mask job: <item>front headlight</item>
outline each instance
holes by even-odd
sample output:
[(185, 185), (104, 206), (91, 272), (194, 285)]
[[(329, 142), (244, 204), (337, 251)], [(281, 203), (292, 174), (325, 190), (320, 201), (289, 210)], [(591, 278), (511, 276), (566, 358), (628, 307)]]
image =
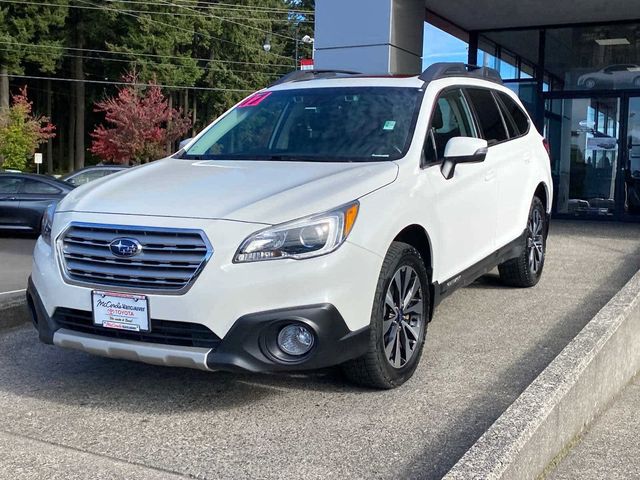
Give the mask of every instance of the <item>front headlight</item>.
[(43, 240), (49, 245), (51, 245), (51, 235), (53, 220), (57, 206), (57, 203), (51, 203), (46, 209), (43, 215), (41, 223), (41, 235)]
[(243, 242), (234, 258), (235, 263), (253, 262), (286, 258), (297, 259), (304, 259), (319, 256), (334, 251), (346, 240), (354, 225), (359, 209), (359, 202), (356, 201), (328, 212), (314, 215), (268, 228), (252, 235)]

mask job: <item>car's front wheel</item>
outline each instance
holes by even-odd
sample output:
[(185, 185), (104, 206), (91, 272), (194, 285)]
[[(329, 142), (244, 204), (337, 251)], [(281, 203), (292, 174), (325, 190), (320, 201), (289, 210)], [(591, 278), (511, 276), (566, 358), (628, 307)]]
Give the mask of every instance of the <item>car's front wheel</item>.
[(418, 251), (410, 245), (394, 241), (386, 255), (378, 282), (371, 316), (369, 350), (364, 356), (346, 363), (343, 367), (346, 374), (352, 381), (364, 386), (387, 389), (398, 387), (408, 380), (414, 373), (421, 356), (426, 335), (430, 304), (430, 295), (427, 272), (423, 261)]
[(597, 83), (595, 79), (591, 78), (588, 78), (585, 82), (584, 84), (587, 89), (593, 89), (595, 88)]
[(531, 207), (527, 223), (527, 228), (523, 239), (522, 252), (518, 257), (509, 260), (499, 265), (499, 270), (501, 281), (507, 285), (522, 288), (535, 286), (541, 277), (545, 261), (546, 253), (547, 218), (543, 203), (538, 197), (534, 197)]

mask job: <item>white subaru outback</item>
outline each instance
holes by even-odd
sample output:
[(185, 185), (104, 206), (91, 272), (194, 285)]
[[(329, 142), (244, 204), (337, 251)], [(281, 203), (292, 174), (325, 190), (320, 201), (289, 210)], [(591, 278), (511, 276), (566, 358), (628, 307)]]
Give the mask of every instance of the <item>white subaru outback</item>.
[(397, 387), (411, 377), (418, 364), (434, 309), (444, 297), (498, 266), (503, 283), (521, 288), (536, 285), (542, 273), (552, 192), (549, 158), (543, 140), (515, 95), (503, 85), (495, 71), (456, 64), (438, 64), (411, 78), (380, 78), (342, 72), (296, 72), (242, 101), (169, 158), (113, 175), (76, 189), (46, 213), (35, 253), (27, 297), (41, 341), (109, 357), (163, 365), (203, 369), (262, 372), (295, 371), (342, 365), (348, 377), (361, 384), (382, 388)]

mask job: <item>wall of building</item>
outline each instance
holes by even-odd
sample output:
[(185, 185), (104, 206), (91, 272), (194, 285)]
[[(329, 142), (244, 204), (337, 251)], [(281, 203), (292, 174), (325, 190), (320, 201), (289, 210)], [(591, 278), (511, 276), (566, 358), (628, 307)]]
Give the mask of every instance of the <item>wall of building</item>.
[(334, 0), (321, 0), (316, 3), (315, 58), (315, 69), (340, 69), (375, 74), (416, 74), (422, 70), (423, 26), (425, 11), (423, 0), (350, 0), (346, 1)]

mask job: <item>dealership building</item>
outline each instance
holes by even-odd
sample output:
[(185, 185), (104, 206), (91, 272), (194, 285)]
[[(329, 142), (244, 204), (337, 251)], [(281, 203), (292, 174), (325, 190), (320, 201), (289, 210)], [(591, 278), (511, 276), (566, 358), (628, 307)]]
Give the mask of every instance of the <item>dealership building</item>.
[(422, 70), (423, 43), (424, 22), (429, 23), (468, 43), (468, 64), (489, 66), (499, 70), (506, 86), (515, 91), (550, 144), (555, 187), (554, 214), (558, 217), (565, 216), (625, 220), (640, 220), (640, 0), (573, 0), (569, 1), (547, 0), (493, 0), (489, 2), (474, 0), (447, 1), (443, 0), (319, 0), (316, 5), (315, 63), (317, 69), (344, 69), (367, 73), (416, 74)]

